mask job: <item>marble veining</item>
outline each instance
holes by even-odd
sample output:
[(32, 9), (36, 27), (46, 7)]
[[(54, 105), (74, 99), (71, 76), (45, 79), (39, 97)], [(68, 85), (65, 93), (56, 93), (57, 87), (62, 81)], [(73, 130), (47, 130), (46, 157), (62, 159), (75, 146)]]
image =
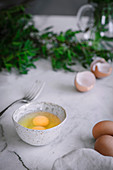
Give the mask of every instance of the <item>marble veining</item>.
[(28, 170), (30, 170), (24, 163), (21, 157), (14, 151), (8, 151), (12, 153), (13, 153), (17, 156), (19, 161), (21, 162), (23, 167)]
[(0, 123), (0, 140), (1, 138), (0, 143), (0, 152), (2, 152), (7, 148), (7, 144), (4, 134), (4, 130), (2, 125)]

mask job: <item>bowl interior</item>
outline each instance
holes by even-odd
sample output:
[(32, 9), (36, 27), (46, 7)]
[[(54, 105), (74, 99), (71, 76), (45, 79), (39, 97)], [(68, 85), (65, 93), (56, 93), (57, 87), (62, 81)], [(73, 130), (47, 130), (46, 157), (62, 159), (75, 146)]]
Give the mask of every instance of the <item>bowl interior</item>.
[(55, 104), (43, 102), (39, 103), (35, 102), (31, 102), (33, 103), (26, 104), (22, 106), (14, 112), (13, 116), (13, 120), (18, 123), (19, 119), (27, 114), (36, 112), (41, 111), (49, 112), (57, 116), (58, 116), (58, 117), (61, 121), (62, 122), (64, 121), (66, 117), (66, 113), (64, 109), (62, 107)]

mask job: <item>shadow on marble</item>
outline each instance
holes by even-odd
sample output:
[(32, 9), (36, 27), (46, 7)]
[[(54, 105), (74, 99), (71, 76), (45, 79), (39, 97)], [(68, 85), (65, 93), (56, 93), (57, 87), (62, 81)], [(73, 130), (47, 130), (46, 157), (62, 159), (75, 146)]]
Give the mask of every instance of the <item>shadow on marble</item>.
[(73, 92), (77, 92), (76, 87), (75, 89), (74, 85), (69, 84), (71, 85), (67, 84), (60, 84), (60, 82), (57, 86), (60, 90), (65, 91), (67, 92), (65, 93), (70, 92), (68, 93)]

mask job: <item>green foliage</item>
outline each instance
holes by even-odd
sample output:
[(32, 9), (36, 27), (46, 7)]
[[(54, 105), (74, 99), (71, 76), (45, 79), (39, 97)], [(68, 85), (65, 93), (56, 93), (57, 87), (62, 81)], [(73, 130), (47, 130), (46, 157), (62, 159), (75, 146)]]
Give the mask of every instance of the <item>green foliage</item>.
[[(4, 10), (0, 11), (0, 71), (2, 68), (6, 68), (9, 72), (13, 66), (14, 67), (19, 70), (20, 73), (27, 73), (29, 67), (35, 67), (35, 64), (34, 66), (33, 61), (39, 50), (35, 43), (35, 38), (33, 37), (38, 31), (34, 26), (31, 19), (31, 17), (29, 14), (25, 14), (25, 11), (23, 6), (18, 6), (20, 7), (14, 7), (7, 10)], [(27, 23), (31, 22), (30, 24)], [(30, 35), (33, 34), (33, 36)]]
[(113, 1), (111, 0), (88, 0), (88, 2), (91, 2), (96, 3), (100, 5), (112, 3)]
[[(51, 26), (42, 31), (40, 31), (34, 27), (34, 24), (31, 15), (25, 13), (25, 8), (21, 5), (12, 8), (6, 9), (0, 11), (0, 40), (1, 38), (0, 45), (0, 71), (4, 68), (11, 72), (11, 68), (15, 68), (22, 74), (27, 74), (30, 67), (36, 67), (34, 62), (41, 58), (47, 59), (50, 58), (52, 66), (54, 70), (63, 69), (68, 71), (72, 71), (71, 66), (76, 64), (76, 61), (80, 62), (84, 67), (89, 66), (94, 56), (99, 56), (105, 58), (106, 60), (113, 59), (113, 53), (109, 50), (105, 50), (101, 44), (101, 36), (100, 38), (97, 31), (97, 34), (95, 40), (81, 41), (81, 42), (77, 40), (77, 34), (81, 33), (81, 31), (73, 31), (70, 29), (64, 32), (55, 33), (51, 30)], [(107, 37), (103, 37), (104, 41)]]

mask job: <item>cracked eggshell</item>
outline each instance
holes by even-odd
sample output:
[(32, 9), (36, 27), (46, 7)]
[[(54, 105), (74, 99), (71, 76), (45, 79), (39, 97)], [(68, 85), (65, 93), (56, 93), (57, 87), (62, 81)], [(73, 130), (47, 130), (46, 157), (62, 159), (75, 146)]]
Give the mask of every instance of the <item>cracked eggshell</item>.
[(105, 63), (106, 62), (104, 58), (101, 58), (99, 57), (97, 58), (91, 63), (90, 68), (93, 73), (94, 73), (95, 69), (95, 65), (98, 63)]
[(110, 64), (105, 61), (106, 60), (102, 58), (98, 58), (92, 62), (90, 67), (92, 72), (93, 72), (96, 77), (97, 78), (101, 78), (109, 76), (112, 72), (112, 68)]
[(74, 83), (74, 84), (78, 91), (85, 92), (90, 90), (94, 87), (95, 81), (95, 77), (93, 73), (89, 71), (84, 71), (82, 72), (78, 72), (75, 78)]
[(95, 75), (97, 78), (101, 78), (109, 76), (112, 72), (112, 68), (111, 65), (106, 62), (107, 63), (97, 63), (95, 69)]

